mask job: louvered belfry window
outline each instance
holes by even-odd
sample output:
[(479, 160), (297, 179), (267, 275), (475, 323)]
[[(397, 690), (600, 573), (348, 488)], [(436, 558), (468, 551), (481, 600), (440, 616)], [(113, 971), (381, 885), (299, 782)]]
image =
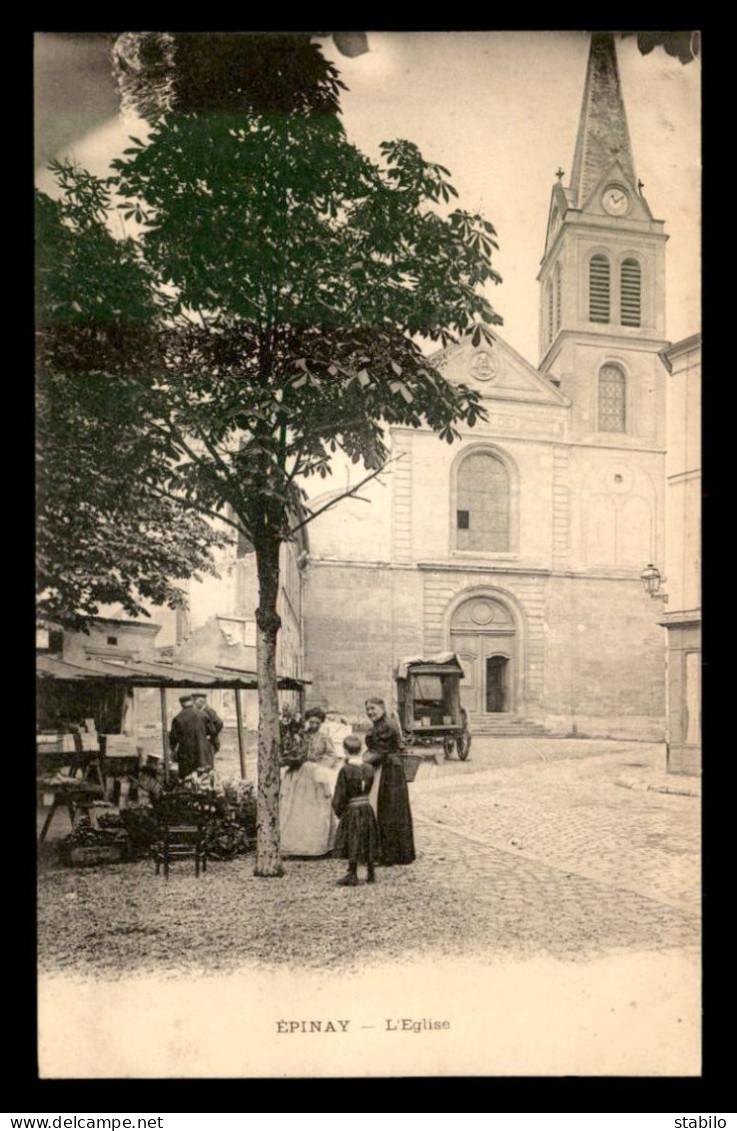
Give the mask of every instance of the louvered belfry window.
[(555, 270), (555, 326), (556, 332), (560, 330), (562, 319), (562, 300), (561, 277), (561, 270), (560, 263), (557, 263)]
[(483, 551), (509, 551), (510, 527), (510, 484), (508, 472), (502, 461), (487, 452), (475, 452), (468, 455), (460, 465), (457, 475), (457, 499), (456, 548), (460, 550)]
[(590, 259), (589, 278), (589, 321), (603, 323), (610, 323), (610, 266), (607, 257), (601, 254), (596, 254)]
[(553, 289), (551, 279), (546, 283), (547, 329), (547, 343), (550, 344), (553, 338)]
[(626, 423), (626, 385), (624, 373), (617, 367), (613, 365), (604, 365), (599, 374), (598, 406), (599, 430), (609, 432), (624, 432)]
[(632, 258), (627, 258), (622, 262), (621, 271), (621, 325), (639, 327), (641, 323), (641, 270), (639, 262)]

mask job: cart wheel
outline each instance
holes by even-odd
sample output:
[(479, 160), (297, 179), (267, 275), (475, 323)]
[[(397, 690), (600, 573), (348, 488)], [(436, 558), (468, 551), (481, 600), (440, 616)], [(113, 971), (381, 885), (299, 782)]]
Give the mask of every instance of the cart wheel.
[(471, 735), (467, 732), (462, 732), (457, 736), (456, 743), (458, 756), (460, 760), (465, 761), (469, 755), (471, 743)]
[(443, 737), (443, 748), (446, 759), (450, 757), (453, 752), (454, 746), (455, 745), (453, 737), (451, 735), (447, 735)]

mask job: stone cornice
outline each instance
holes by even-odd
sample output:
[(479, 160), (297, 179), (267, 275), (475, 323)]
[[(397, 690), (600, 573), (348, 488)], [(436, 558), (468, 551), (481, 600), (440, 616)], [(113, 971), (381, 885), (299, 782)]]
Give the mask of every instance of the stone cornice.
[(601, 571), (563, 569), (517, 566), (501, 563), (492, 565), (475, 562), (432, 561), (406, 562), (397, 563), (385, 561), (366, 562), (335, 558), (311, 558), (310, 567), (328, 567), (351, 568), (367, 570), (400, 571), (410, 573), (422, 572), (453, 573), (488, 575), (510, 575), (534, 577), (568, 578), (574, 580), (600, 580), (631, 583), (640, 581), (640, 573), (636, 570), (627, 571), (623, 570)]
[[(599, 332), (588, 329), (579, 329), (567, 328), (559, 331), (541, 359), (537, 369), (547, 378), (546, 366), (550, 366), (560, 352), (562, 343), (568, 339), (575, 339), (579, 344), (592, 345), (602, 345), (614, 349), (625, 349), (629, 352), (636, 350), (646, 353), (657, 353), (662, 359), (664, 351), (664, 339), (659, 337), (628, 336), (624, 327), (621, 333), (606, 331)], [(639, 328), (633, 328), (633, 334), (639, 334)]]
[(684, 626), (700, 625), (702, 618), (699, 610), (685, 610), (687, 611), (667, 613), (663, 619), (657, 623), (665, 628)]
[(688, 337), (677, 342), (668, 344), (660, 351), (660, 355), (669, 371), (672, 373), (672, 361), (676, 358), (685, 354), (696, 350), (700, 348), (702, 344), (702, 337), (701, 332), (698, 332)]
[[(570, 439), (559, 439), (552, 437), (523, 435), (521, 429), (518, 435), (496, 431), (475, 430), (460, 433), (460, 441), (494, 442), (500, 445), (511, 443), (557, 446), (567, 448), (587, 448), (591, 450), (612, 450), (622, 454), (639, 453), (658, 455), (665, 455), (666, 448), (651, 446), (645, 443), (637, 444), (637, 437), (628, 437), (636, 442), (630, 445), (606, 443), (598, 443), (590, 440)], [(436, 436), (432, 428), (416, 428), (409, 426), (395, 425), (389, 430), (393, 433), (415, 433), (427, 436)], [(392, 474), (389, 469), (386, 474)]]

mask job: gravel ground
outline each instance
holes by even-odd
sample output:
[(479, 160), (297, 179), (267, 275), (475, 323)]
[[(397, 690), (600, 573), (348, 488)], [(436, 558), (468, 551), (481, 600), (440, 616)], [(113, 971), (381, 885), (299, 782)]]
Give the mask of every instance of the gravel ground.
[(286, 860), (286, 876), (271, 880), (253, 877), (254, 856), (210, 862), (206, 875), (196, 880), (192, 861), (175, 861), (168, 882), (156, 875), (151, 861), (78, 869), (61, 867), (53, 839), (41, 846), (39, 865), (38, 955), (41, 972), (112, 979), (155, 971), (158, 977), (197, 971), (225, 974), (243, 965), (320, 970), (415, 958), (554, 957), (577, 960), (596, 954), (698, 947), (698, 804), (692, 799), (617, 789), (614, 782), (630, 755), (625, 751), (558, 761), (516, 742), (513, 753), (524, 763), (466, 775), (464, 767), (436, 767), (445, 778), (411, 786), (418, 858), (412, 866), (377, 869), (377, 883), (353, 889), (335, 886), (345, 867), (339, 860)]
[(214, 972), (249, 963), (284, 964), (319, 968), (375, 958), (398, 959), (410, 949), (416, 954), (457, 954), (460, 944), (466, 952), (485, 943), (485, 918), (480, 920), (478, 907), (460, 892), (442, 890), (442, 906), (428, 904), (431, 861), (420, 859), (412, 866), (377, 870), (377, 884), (348, 889), (335, 886), (346, 868), (341, 860), (285, 860), (286, 876), (276, 880), (257, 879), (253, 874), (253, 856), (208, 864), (207, 875), (197, 880), (188, 861), (174, 864), (168, 882), (155, 875), (150, 861), (76, 870), (58, 867), (47, 859), (40, 869), (38, 935), (41, 970), (98, 971), (106, 976), (164, 966), (178, 972), (186, 968), (205, 968)]
[(433, 843), (412, 866), (378, 870), (377, 885), (348, 889), (334, 886), (343, 871), (343, 862), (331, 860), (288, 860), (284, 878), (268, 880), (253, 877), (253, 857), (209, 864), (206, 876), (196, 880), (188, 863), (177, 862), (167, 882), (155, 876), (150, 862), (74, 870), (52, 866), (41, 868), (38, 929), (40, 970), (116, 978), (130, 973), (203, 971), (217, 973), (248, 965), (281, 966), (320, 969), (410, 958), (548, 955), (576, 959), (614, 949), (689, 946), (699, 942), (696, 918), (641, 897), (496, 850), (479, 850), (418, 822), (418, 837)]

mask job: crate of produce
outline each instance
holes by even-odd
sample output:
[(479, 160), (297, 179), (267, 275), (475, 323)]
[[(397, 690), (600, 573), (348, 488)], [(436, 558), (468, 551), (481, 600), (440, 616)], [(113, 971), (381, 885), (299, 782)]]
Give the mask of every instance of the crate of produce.
[(36, 734), (36, 745), (38, 754), (60, 754), (64, 751), (63, 734), (56, 732), (45, 732)]
[(102, 742), (104, 754), (109, 757), (120, 757), (118, 756), (138, 757), (138, 742), (136, 738), (127, 735), (109, 734), (99, 736), (101, 744)]
[(106, 755), (102, 760), (102, 764), (104, 776), (109, 777), (124, 777), (128, 775), (138, 775), (139, 769), (139, 759), (137, 754), (131, 755), (118, 755), (110, 756)]

